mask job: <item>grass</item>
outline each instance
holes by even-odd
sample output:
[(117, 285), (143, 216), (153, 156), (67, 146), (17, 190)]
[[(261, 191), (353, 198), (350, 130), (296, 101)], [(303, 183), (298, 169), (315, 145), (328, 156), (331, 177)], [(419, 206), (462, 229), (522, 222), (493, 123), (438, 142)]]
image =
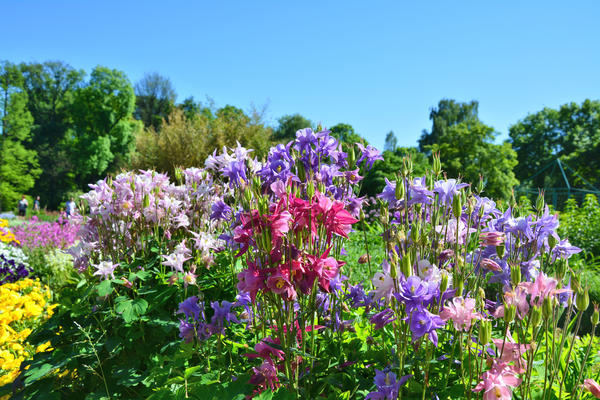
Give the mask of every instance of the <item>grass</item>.
[[(381, 236), (382, 232), (381, 228), (377, 225), (366, 226), (366, 231), (357, 230), (350, 233), (349, 238), (345, 245), (346, 255), (340, 258), (347, 263), (342, 269), (342, 273), (349, 277), (349, 283), (354, 284), (361, 283), (366, 284), (371, 278), (373, 274), (381, 269), (381, 264), (384, 258), (384, 244)], [(371, 257), (370, 266), (371, 271), (369, 271), (369, 263), (359, 264), (359, 258), (367, 253), (367, 248)], [(367, 241), (365, 246), (365, 235)]]

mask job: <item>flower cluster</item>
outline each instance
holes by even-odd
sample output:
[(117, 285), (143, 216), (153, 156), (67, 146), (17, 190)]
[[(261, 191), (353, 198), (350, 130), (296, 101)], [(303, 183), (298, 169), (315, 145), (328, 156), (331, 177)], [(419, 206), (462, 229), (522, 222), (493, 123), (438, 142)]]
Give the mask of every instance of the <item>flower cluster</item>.
[(65, 249), (72, 245), (76, 240), (77, 233), (79, 229), (78, 225), (70, 220), (60, 218), (54, 222), (40, 222), (35, 215), (31, 219), (13, 228), (14, 234), (22, 246), (32, 249), (40, 247)]
[[(74, 256), (74, 265), (82, 272), (91, 264), (103, 266), (110, 260), (112, 266), (146, 257), (157, 249), (162, 253), (163, 264), (177, 273), (184, 273), (183, 264), (192, 259), (196, 262), (189, 268), (194, 270), (195, 265), (210, 266), (213, 261), (212, 250), (219, 246), (219, 240), (211, 233), (216, 231), (219, 222), (210, 219), (225, 192), (207, 171), (196, 168), (189, 168), (176, 173), (180, 184), (172, 183), (167, 175), (152, 171), (130, 172), (121, 174), (113, 179), (106, 179), (89, 186), (93, 189), (82, 197), (89, 204), (89, 216), (75, 218), (82, 220), (83, 227), (79, 233), (80, 242), (68, 252)], [(193, 271), (188, 275), (188, 281), (193, 280)], [(105, 278), (107, 273), (100, 272)]]
[[(306, 336), (313, 336), (325, 326), (314, 323), (317, 316), (329, 319), (328, 325), (341, 330), (349, 321), (340, 320), (344, 262), (339, 260), (343, 245), (362, 210), (362, 199), (357, 197), (354, 190), (361, 179), (357, 165), (364, 162), (367, 169), (381, 156), (371, 145), (362, 149), (362, 156), (356, 161), (353, 150), (349, 154), (343, 151), (341, 143), (331, 136), (329, 131), (314, 132), (307, 128), (297, 132), (296, 139), (288, 144), (273, 146), (264, 164), (251, 159), (248, 152), (239, 147), (230, 154), (212, 155), (207, 161), (207, 168), (220, 172), (234, 192), (228, 199), (236, 202), (231, 205), (221, 204), (218, 209), (224, 209), (231, 218), (231, 233), (223, 236), (237, 257), (245, 257), (245, 267), (238, 275), (239, 298), (245, 298), (246, 314), (254, 315), (250, 324), (264, 324), (255, 347), (256, 354), (249, 354), (248, 358), (262, 358), (262, 365), (253, 368), (251, 381), (259, 391), (279, 386), (278, 373), (285, 374), (292, 387), (298, 384), (298, 370), (304, 361), (302, 357), (293, 355), (290, 349), (302, 347), (310, 352), (316, 349), (307, 349)], [(192, 332), (188, 321), (182, 321), (183, 332)], [(196, 326), (205, 326), (203, 320), (195, 320)]]
[(0, 244), (13, 244), (20, 245), (19, 240), (15, 237), (14, 233), (9, 230), (8, 227), (8, 221), (5, 219), (0, 219)]
[(31, 331), (53, 314), (54, 305), (49, 305), (50, 294), (49, 289), (41, 285), (39, 281), (30, 279), (24, 279), (17, 282), (0, 285), (0, 335), (0, 386), (10, 383), (18, 376), (21, 362), (30, 358), (37, 352), (46, 351), (49, 343), (34, 348), (26, 342)]

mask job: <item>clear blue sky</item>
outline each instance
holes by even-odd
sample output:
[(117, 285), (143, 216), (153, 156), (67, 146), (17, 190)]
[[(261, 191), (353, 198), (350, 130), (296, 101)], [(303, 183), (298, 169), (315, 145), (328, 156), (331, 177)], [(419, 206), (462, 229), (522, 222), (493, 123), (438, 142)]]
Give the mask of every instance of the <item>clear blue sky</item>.
[(210, 97), (220, 106), (230, 104), (249, 110), (251, 104), (268, 105), (267, 121), (274, 125), (280, 115), (299, 113), (326, 126), (342, 122), (349, 123), (376, 146), (382, 147), (386, 133), (393, 129), (402, 145), (415, 145), (422, 130), (430, 128), (429, 111), (442, 97), (480, 101), (480, 118), (506, 137), (508, 127), (529, 113), (568, 102), (600, 97), (600, 1), (431, 1), (427, 2), (375, 1), (137, 1), (0, 0), (1, 25), (0, 58), (14, 62), (60, 60), (89, 72), (97, 64), (125, 71), (134, 84), (146, 72), (157, 72), (171, 78), (181, 101), (191, 95), (200, 100)]

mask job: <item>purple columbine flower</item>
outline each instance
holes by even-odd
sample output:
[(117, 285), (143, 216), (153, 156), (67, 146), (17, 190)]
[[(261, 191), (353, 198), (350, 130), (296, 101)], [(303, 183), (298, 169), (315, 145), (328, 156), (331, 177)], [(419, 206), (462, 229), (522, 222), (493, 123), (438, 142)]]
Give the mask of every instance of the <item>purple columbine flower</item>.
[(310, 151), (312, 147), (317, 145), (317, 136), (313, 132), (311, 128), (304, 128), (306, 129), (301, 129), (296, 132), (296, 141), (293, 147), (301, 153), (306, 151), (306, 152)]
[(411, 315), (406, 319), (410, 319), (410, 327), (412, 334), (412, 338), (413, 342), (419, 339), (426, 334), (429, 334), (429, 340), (437, 347), (438, 339), (436, 329), (441, 328), (446, 323), (437, 315), (433, 314), (423, 307), (418, 307), (413, 310)]
[(557, 258), (566, 259), (570, 258), (571, 255), (576, 254), (582, 251), (580, 248), (571, 245), (567, 239), (564, 239), (559, 242), (552, 250), (553, 261), (555, 261)]
[(211, 324), (214, 326), (223, 326), (224, 322), (226, 321), (230, 323), (239, 323), (235, 314), (231, 312), (231, 310), (233, 303), (223, 300), (220, 305), (218, 301), (211, 302), (211, 306), (214, 310), (214, 314), (211, 320)]
[(229, 185), (232, 187), (236, 186), (238, 187), (244, 184), (248, 181), (246, 174), (246, 167), (243, 161), (231, 161), (228, 166), (224, 167), (221, 171), (223, 174), (229, 178)]
[(359, 283), (359, 284), (350, 287), (349, 293), (345, 297), (350, 300), (352, 305), (354, 308), (361, 307), (368, 307), (372, 302), (372, 298), (365, 293), (363, 285)]
[(398, 301), (405, 304), (409, 313), (414, 308), (419, 306), (422, 304), (427, 304), (434, 296), (431, 290), (432, 288), (429, 284), (421, 279), (417, 276), (412, 276), (401, 283), (399, 291), (393, 295)]
[(415, 178), (409, 186), (409, 196), (408, 205), (417, 204), (432, 204), (433, 193), (427, 188), (426, 177), (422, 177), (420, 178)]
[(231, 208), (223, 200), (219, 200), (212, 205), (210, 219), (217, 220), (224, 220), (229, 221), (231, 218)]
[(179, 337), (185, 341), (186, 343), (190, 343), (192, 342), (195, 335), (195, 332), (194, 325), (184, 320), (180, 320), (179, 330), (180, 332)]
[(396, 182), (394, 181), (390, 181), (386, 178), (384, 178), (386, 184), (382, 192), (376, 196), (388, 202), (389, 205), (393, 207), (396, 203), (396, 201), (397, 201), (395, 192), (396, 188)]
[(440, 200), (443, 204), (449, 205), (452, 203), (454, 195), (458, 193), (460, 189), (461, 189), (470, 185), (463, 183), (459, 183), (454, 179), (450, 179), (446, 180), (442, 180), (435, 182), (434, 187), (434, 192), (438, 193)]
[(392, 322), (396, 320), (394, 313), (391, 309), (387, 308), (386, 309), (374, 315), (370, 318), (370, 322), (374, 324), (376, 329), (380, 329)]
[(403, 377), (398, 380), (395, 374), (392, 372), (381, 371), (376, 369), (374, 381), (377, 390), (368, 394), (365, 398), (366, 399), (394, 400), (398, 398), (400, 387), (413, 375), (408, 375)]
[(376, 160), (383, 160), (382, 156), (378, 149), (370, 145), (364, 146), (360, 143), (356, 143), (362, 153), (361, 157), (357, 161), (357, 165), (360, 165), (363, 160), (367, 161), (366, 162), (366, 166), (367, 170), (370, 170)]
[(199, 321), (202, 311), (199, 305), (197, 296), (193, 296), (188, 298), (179, 304), (178, 314), (184, 314), (188, 318), (194, 318), (194, 320)]

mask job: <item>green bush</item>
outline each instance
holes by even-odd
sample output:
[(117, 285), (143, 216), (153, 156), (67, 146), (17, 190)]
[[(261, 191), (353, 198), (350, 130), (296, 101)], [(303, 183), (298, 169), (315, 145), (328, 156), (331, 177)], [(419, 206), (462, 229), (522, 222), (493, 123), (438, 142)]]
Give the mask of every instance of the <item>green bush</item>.
[(580, 207), (574, 199), (569, 199), (566, 204), (565, 211), (559, 215), (561, 224), (559, 230), (560, 237), (567, 237), (572, 244), (582, 249), (586, 257), (600, 257), (600, 205), (596, 196), (588, 193)]

